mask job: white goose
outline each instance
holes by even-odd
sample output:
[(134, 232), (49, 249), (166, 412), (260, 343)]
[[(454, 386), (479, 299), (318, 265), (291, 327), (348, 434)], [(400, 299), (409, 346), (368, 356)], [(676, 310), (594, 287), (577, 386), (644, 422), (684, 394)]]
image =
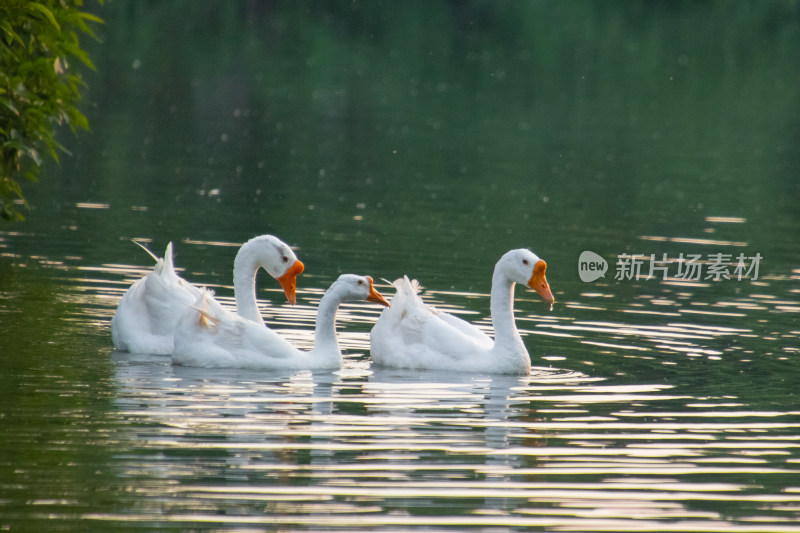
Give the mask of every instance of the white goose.
[(243, 318), (225, 309), (205, 290), (194, 306), (187, 310), (179, 320), (175, 334), (175, 344), (172, 359), (174, 364), (187, 366), (211, 368), (241, 368), (262, 370), (277, 369), (314, 369), (337, 368), (343, 363), (335, 331), (335, 316), (340, 303), (367, 300), (386, 306), (390, 305), (373, 286), (372, 278), (343, 273), (328, 289), (319, 303), (314, 334), (315, 342), (313, 349), (306, 352), (296, 348), (277, 333), (261, 324)]
[(404, 277), (393, 282), (397, 290), (390, 307), (384, 310), (370, 334), (372, 360), (376, 365), (397, 368), (452, 370), (479, 373), (516, 374), (524, 375), (530, 372), (531, 364), (529, 355), (515, 324), (513, 306), (513, 291), (516, 283), (524, 284), (535, 290), (552, 306), (554, 299), (545, 276), (546, 263), (528, 249), (517, 249), (505, 253), (496, 264), (492, 278), (490, 305), (495, 336), (494, 340), (472, 324), (426, 305), (418, 295), (419, 284)]
[[(157, 263), (152, 272), (135, 282), (123, 296), (111, 321), (112, 340), (116, 349), (135, 353), (171, 354), (173, 350), (173, 337), (178, 319), (202, 294), (202, 290), (177, 275), (173, 266), (172, 243), (168, 243), (163, 259), (157, 258), (151, 253)], [(303, 270), (303, 265), (287, 245), (275, 237), (264, 235), (250, 240), (241, 246), (234, 261), (234, 286), (238, 313), (246, 318), (263, 324), (257, 305), (255, 293), (255, 279), (258, 269), (262, 267), (280, 283), (290, 303), (295, 303), (296, 278)]]

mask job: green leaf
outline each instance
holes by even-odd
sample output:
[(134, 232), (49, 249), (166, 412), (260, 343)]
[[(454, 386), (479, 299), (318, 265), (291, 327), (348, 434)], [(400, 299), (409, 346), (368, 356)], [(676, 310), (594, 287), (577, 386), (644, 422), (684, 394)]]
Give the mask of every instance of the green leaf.
[(20, 44), (24, 44), (22, 40), (18, 33), (16, 32), (8, 21), (3, 21), (0, 25), (0, 29), (3, 30), (6, 43), (10, 45), (11, 44), (16, 41)]
[(0, 104), (1, 104), (8, 109), (13, 113), (18, 116), (20, 115), (19, 111), (13, 103), (12, 101), (6, 98), (0, 98)]
[[(31, 147), (25, 147), (23, 150), (23, 154), (30, 158), (34, 162), (36, 166), (41, 166), (42, 160), (37, 150)], [(21, 196), (21, 190), (20, 193)]]
[(104, 22), (101, 18), (97, 16), (90, 13), (84, 12), (79, 12), (78, 15), (79, 16), (84, 19), (101, 24), (105, 23)]
[(87, 53), (78, 46), (70, 44), (64, 43), (63, 48), (71, 55), (79, 60), (88, 67), (93, 70), (96, 70)]
[(61, 28), (52, 12), (48, 8), (43, 5), (36, 2), (32, 2), (28, 4), (28, 10), (35, 10), (43, 14), (57, 30), (60, 34)]
[(33, 169), (32, 169), (24, 173), (26, 178), (30, 181), (34, 183), (38, 183), (38, 181), (39, 181), (37, 172)]
[(81, 113), (76, 110), (74, 113), (69, 114), (70, 124), (75, 128), (79, 128), (84, 130), (88, 130), (89, 126), (88, 119)]

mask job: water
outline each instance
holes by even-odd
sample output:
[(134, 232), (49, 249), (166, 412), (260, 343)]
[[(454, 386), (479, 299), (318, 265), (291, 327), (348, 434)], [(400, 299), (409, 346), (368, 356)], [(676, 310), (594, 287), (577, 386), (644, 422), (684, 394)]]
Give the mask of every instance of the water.
[[(91, 49), (99, 72), (88, 76), (87, 107), (93, 134), (64, 139), (73, 153), (28, 193), (33, 207), (27, 223), (0, 230), (0, 529), (58, 531), (201, 530), (338, 531), (800, 531), (799, 371), (798, 155), (796, 145), (799, 25), (791, 4), (648, 6), (532, 3), (526, 8), (474, 3), (457, 11), (445, 4), (387, 9), (385, 4), (315, 6), (235, 4), (190, 10), (178, 2), (104, 7), (103, 43)], [(345, 305), (337, 320), (346, 366), (335, 372), (261, 372), (171, 367), (169, 357), (113, 352), (108, 323), (124, 290), (153, 266), (132, 238), (159, 252), (172, 239), (182, 274), (232, 304), (231, 269), (237, 245), (261, 233), (274, 233), (295, 247), (307, 270), (298, 280), (298, 305), (287, 306), (276, 283), (261, 275), (258, 290), (267, 322), (302, 347), (310, 347), (316, 302), (341, 271), (392, 279), (405, 273), (421, 279), (425, 300), (489, 329), (489, 279), (493, 263), (509, 248), (528, 246), (548, 262), (548, 277), (557, 301), (552, 311), (532, 292), (517, 288), (517, 320), (535, 365), (530, 378), (380, 370), (369, 363), (368, 331), (381, 310), (375, 305)], [(759, 279), (678, 280), (676, 261), (654, 279), (614, 279), (620, 254), (761, 256)], [(578, 279), (578, 256), (589, 249), (610, 263), (605, 277), (589, 283)]]

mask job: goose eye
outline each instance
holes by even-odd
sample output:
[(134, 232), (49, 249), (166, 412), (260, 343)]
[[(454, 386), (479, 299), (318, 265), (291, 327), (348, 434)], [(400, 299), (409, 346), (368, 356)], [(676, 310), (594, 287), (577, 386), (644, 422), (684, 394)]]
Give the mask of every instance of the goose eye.
[(359, 279), (358, 282), (359, 285), (363, 285), (364, 284), (363, 280)]
[(523, 259), (523, 264), (527, 266), (528, 264), (529, 266), (529, 261), (527, 259)]
[(284, 255), (283, 257), (282, 255), (282, 262), (284, 263), (288, 262), (288, 257)]

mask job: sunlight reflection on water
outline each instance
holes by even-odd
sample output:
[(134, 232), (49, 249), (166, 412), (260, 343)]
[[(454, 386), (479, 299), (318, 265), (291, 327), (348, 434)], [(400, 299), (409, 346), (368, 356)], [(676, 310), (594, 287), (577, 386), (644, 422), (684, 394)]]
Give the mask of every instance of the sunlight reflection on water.
[[(269, 527), (354, 530), (386, 529), (542, 528), (566, 531), (799, 531), (800, 412), (788, 403), (751, 405), (746, 390), (684, 384), (678, 376), (645, 378), (649, 362), (683, 369), (695, 359), (723, 365), (731, 355), (746, 361), (755, 358), (765, 337), (783, 348), (777, 355), (789, 353), (800, 332), (747, 318), (794, 313), (794, 299), (753, 289), (687, 309), (694, 295), (651, 286), (622, 306), (613, 286), (599, 286), (567, 299), (550, 315), (533, 296), (518, 289), (517, 320), (536, 363), (529, 378), (373, 369), (369, 361), (369, 329), (381, 310), (372, 305), (348, 304), (338, 314), (338, 336), (345, 353), (345, 367), (335, 372), (260, 372), (172, 367), (169, 357), (112, 352), (113, 411), (122, 426), (106, 437), (114, 450), (112, 471), (125, 497), (111, 508), (86, 509), (80, 516), (113, 531), (124, 524), (165, 525), (176, 528)], [(110, 263), (95, 268), (77, 260), (39, 256), (27, 259), (58, 277), (63, 288), (56, 297), (72, 306), (63, 320), (79, 330), (88, 327), (105, 337), (117, 300), (132, 282), (152, 267)], [(298, 305), (288, 306), (280, 289), (262, 274), (258, 280), (261, 308), (267, 323), (301, 348), (311, 348), (316, 307), (325, 289), (312, 276), (298, 289)], [(422, 297), (444, 310), (458, 314), (492, 333), (488, 307), (487, 293), (425, 290)], [(185, 275), (195, 284), (210, 281), (223, 305), (235, 307), (228, 276), (198, 271)], [(635, 375), (636, 380), (614, 381), (605, 376)], [(388, 298), (393, 290), (380, 286)]]
[[(150, 481), (140, 494), (156, 511), (169, 504), (172, 519), (182, 523), (215, 523), (218, 519), (197, 509), (237, 508), (236, 520), (257, 525), (266, 512), (271, 523), (350, 527), (467, 525), (461, 514), (471, 515), (470, 525), (534, 527), (545, 524), (567, 531), (670, 530), (663, 520), (682, 519), (682, 531), (749, 530), (744, 526), (766, 507), (779, 514), (770, 520), (776, 531), (800, 531), (790, 520), (800, 499), (797, 492), (775, 493), (746, 481), (747, 477), (793, 475), (792, 467), (775, 459), (794, 453), (798, 413), (727, 410), (740, 404), (714, 406), (692, 396), (669, 394), (673, 386), (660, 384), (610, 385), (582, 373), (538, 368), (530, 378), (482, 377), (372, 370), (356, 365), (334, 373), (256, 373), (229, 371), (212, 378), (198, 370), (171, 367), (163, 357), (115, 354), (120, 411), (131, 423), (132, 437), (140, 443), (139, 452), (122, 462), (131, 475), (166, 481), (163, 485)], [(753, 517), (739, 516), (739, 526), (727, 520), (724, 508), (731, 503), (752, 509)], [(426, 508), (451, 510), (425, 519), (417, 513)], [(90, 515), (94, 520), (117, 521), (128, 516)], [(792, 432), (782, 438), (764, 438), (773, 429)], [(662, 409), (682, 402), (686, 410)], [(147, 511), (133, 515), (135, 520), (147, 520)]]

